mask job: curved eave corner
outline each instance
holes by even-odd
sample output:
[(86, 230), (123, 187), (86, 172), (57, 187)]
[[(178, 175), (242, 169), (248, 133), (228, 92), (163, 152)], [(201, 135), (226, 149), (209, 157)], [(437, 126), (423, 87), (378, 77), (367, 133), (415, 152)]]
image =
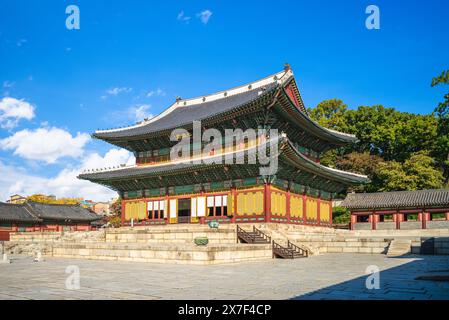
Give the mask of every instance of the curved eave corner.
[(340, 170), (332, 168), (319, 164), (303, 155), (303, 154), (294, 147), (290, 140), (285, 137), (285, 143), (298, 162), (301, 163), (314, 173), (325, 177), (331, 179), (333, 178), (343, 183), (351, 185), (352, 184), (365, 184), (370, 182), (370, 179), (365, 175)]
[[(319, 133), (321, 131), (324, 135), (329, 140), (345, 144), (350, 143), (355, 143), (359, 141), (359, 140), (355, 135), (342, 132), (327, 128), (322, 126), (308, 115), (307, 109), (303, 101), (301, 94), (297, 85), (295, 77), (291, 69), (289, 75), (284, 81), (282, 87), (285, 95), (291, 105), (298, 111), (302, 118), (311, 123)], [(287, 94), (286, 89), (290, 85), (292, 85), (295, 96), (298, 101), (299, 106), (296, 105), (294, 101), (292, 101), (291, 97)]]

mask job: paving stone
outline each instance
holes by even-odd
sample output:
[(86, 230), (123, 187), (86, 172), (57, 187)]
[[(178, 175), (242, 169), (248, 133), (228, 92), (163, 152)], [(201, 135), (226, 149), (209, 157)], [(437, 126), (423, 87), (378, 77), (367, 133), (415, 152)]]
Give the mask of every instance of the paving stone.
[[(409, 256), (398, 258), (389, 258), (384, 255), (372, 254), (337, 253), (314, 256), (306, 259), (286, 260), (275, 259), (266, 261), (204, 266), (186, 265), (166, 265), (162, 264), (114, 261), (79, 260), (55, 258), (49, 258), (44, 262), (37, 264), (32, 259), (18, 256), (9, 265), (0, 265), (0, 299), (196, 299), (234, 299), (238, 300), (265, 299), (317, 299), (324, 300), (335, 299), (346, 300), (361, 299), (365, 300), (378, 299), (440, 299), (449, 300), (449, 283), (429, 281), (414, 280), (420, 275), (437, 270), (447, 270), (449, 263), (449, 256)], [(77, 290), (67, 290), (65, 286), (66, 279), (69, 275), (64, 272), (69, 265), (79, 266), (81, 288)], [(376, 265), (380, 270), (380, 290), (368, 290), (365, 285), (367, 266)]]

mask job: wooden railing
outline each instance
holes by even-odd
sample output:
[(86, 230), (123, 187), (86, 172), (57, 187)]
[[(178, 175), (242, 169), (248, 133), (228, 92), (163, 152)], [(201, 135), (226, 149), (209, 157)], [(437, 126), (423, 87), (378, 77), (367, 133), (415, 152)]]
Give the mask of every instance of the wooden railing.
[(308, 250), (302, 248), (294, 244), (288, 240), (287, 246), (293, 250), (300, 253), (302, 255), (306, 257), (308, 257)]
[(244, 230), (244, 229), (237, 225), (237, 241), (240, 239), (248, 243), (254, 243), (255, 241), (255, 237), (251, 234)]
[(284, 247), (277, 243), (273, 240), (272, 243), (272, 250), (273, 258), (277, 257), (276, 256), (289, 259), (294, 259), (294, 251), (291, 249)]
[(271, 237), (266, 234), (260, 230), (255, 227), (254, 225), (253, 228), (253, 233), (258, 235), (258, 236), (262, 238), (268, 243), (272, 242), (271, 241)]

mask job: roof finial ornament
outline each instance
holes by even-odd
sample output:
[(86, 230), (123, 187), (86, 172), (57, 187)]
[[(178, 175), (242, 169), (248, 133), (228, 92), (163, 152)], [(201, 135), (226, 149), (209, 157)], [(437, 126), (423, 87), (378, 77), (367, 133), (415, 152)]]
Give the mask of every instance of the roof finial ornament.
[(182, 100), (183, 99), (179, 96), (176, 96), (176, 102), (178, 102)]
[(291, 67), (289, 63), (285, 63), (284, 66), (284, 71), (287, 72), (292, 69), (291, 68)]

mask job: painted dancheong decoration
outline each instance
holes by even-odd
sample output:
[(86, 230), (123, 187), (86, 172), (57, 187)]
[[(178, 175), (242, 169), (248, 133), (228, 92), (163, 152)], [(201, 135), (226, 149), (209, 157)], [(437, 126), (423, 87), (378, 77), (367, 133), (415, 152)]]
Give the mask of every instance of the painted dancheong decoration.
[[(255, 82), (209, 95), (191, 99), (177, 98), (173, 105), (159, 115), (132, 126), (117, 129), (96, 131), (92, 136), (133, 152), (136, 157), (136, 165), (83, 172), (78, 178), (101, 184), (117, 191), (122, 199), (122, 225), (129, 225), (132, 218), (135, 226), (143, 225), (182, 223), (207, 223), (211, 221), (222, 223), (267, 222), (330, 226), (332, 222), (332, 199), (337, 193), (344, 192), (349, 186), (368, 182), (367, 176), (329, 168), (320, 164), (320, 155), (325, 151), (358, 141), (355, 136), (324, 128), (309, 117), (300, 94), (292, 69), (287, 64), (283, 71)], [(188, 136), (195, 135), (195, 121), (201, 121), (201, 129), (215, 128), (225, 136), (225, 130), (239, 128), (244, 131), (251, 128), (272, 130), (265, 135), (252, 140), (247, 139), (240, 145), (210, 151), (206, 157), (207, 162), (173, 160), (170, 155), (171, 148), (177, 143), (170, 140), (173, 130), (181, 128), (186, 130)], [(260, 155), (260, 148), (270, 144), (270, 150), (276, 150), (277, 170), (274, 174), (261, 174), (257, 163), (232, 164), (215, 161), (224, 154), (237, 157), (244, 152)], [(274, 128), (280, 133), (276, 137), (272, 133)]]

